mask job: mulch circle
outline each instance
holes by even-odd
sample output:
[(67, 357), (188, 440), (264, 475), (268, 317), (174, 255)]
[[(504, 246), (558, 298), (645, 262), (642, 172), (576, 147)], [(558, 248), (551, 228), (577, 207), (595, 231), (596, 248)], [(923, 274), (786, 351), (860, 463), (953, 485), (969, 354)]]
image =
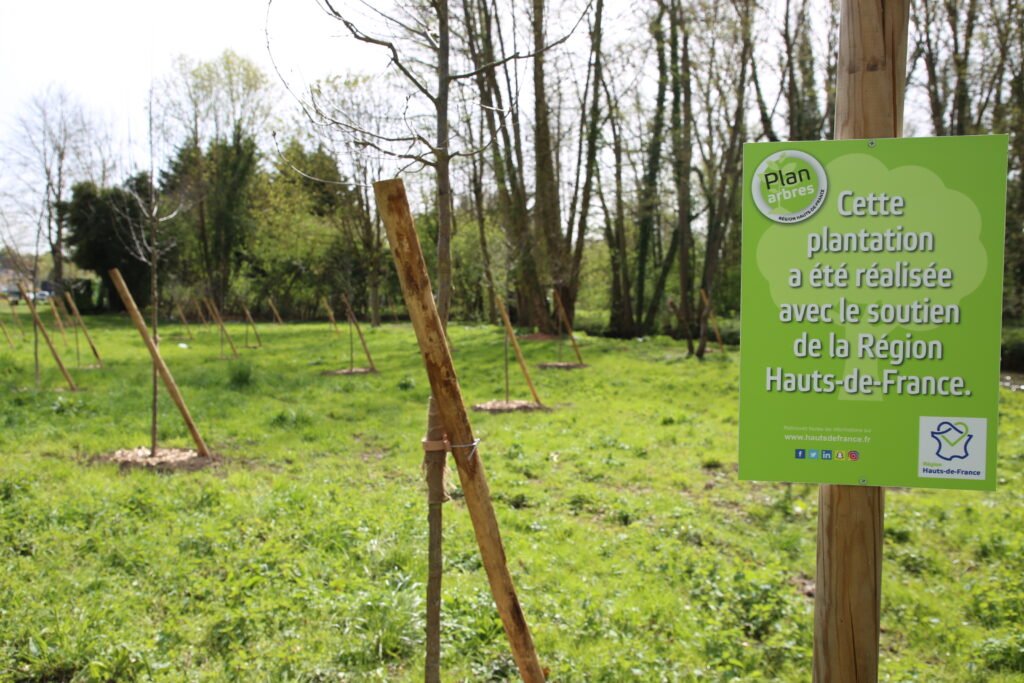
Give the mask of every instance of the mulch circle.
[(497, 413), (520, 412), (545, 411), (549, 410), (547, 407), (533, 402), (520, 400), (502, 401), (504, 400), (493, 400), (482, 403), (473, 406), (473, 410), (478, 412)]
[(216, 457), (203, 457), (197, 451), (190, 449), (168, 448), (158, 448), (156, 455), (151, 455), (150, 447), (139, 447), (135, 448), (120, 449), (111, 453), (96, 456), (93, 460), (118, 464), (123, 469), (137, 468), (163, 472), (180, 471), (195, 471), (209, 466), (218, 461)]
[(343, 369), (323, 371), (320, 374), (324, 376), (341, 376), (354, 375), (371, 374), (377, 371), (373, 369), (360, 367), (360, 368)]
[(541, 369), (552, 369), (569, 370), (580, 369), (588, 367), (586, 364), (567, 362), (550, 362), (546, 363), (542, 363), (537, 366)]

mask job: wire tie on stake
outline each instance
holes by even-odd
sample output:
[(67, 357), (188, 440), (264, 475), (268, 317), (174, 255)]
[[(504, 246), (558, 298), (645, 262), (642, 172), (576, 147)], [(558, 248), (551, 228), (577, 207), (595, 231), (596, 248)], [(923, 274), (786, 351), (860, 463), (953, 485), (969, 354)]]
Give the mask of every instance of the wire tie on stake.
[(446, 438), (442, 440), (432, 440), (424, 439), (421, 441), (424, 451), (429, 453), (434, 452), (450, 452), (454, 454), (454, 449), (459, 449), (472, 448), (466, 459), (470, 460), (475, 457), (481, 438), (476, 438), (472, 443), (466, 444), (451, 444), (449, 440)]

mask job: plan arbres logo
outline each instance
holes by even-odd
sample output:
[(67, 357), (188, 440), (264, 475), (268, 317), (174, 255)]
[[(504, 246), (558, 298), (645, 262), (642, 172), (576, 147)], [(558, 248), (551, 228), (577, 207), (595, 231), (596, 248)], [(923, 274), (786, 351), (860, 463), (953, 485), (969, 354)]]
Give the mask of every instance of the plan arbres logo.
[(823, 166), (812, 155), (796, 150), (784, 150), (772, 154), (763, 160), (754, 172), (751, 190), (754, 202), (760, 212), (772, 221), (783, 224), (793, 224), (804, 220), (815, 214), (823, 204), (827, 194), (828, 180)]

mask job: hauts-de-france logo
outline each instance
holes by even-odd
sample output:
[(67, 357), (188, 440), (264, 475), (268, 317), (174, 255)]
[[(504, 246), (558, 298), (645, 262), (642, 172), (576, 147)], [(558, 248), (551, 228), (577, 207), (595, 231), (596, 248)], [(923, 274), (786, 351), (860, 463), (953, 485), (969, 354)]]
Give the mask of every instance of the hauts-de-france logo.
[(982, 418), (940, 416), (921, 416), (919, 420), (919, 476), (931, 478), (962, 479), (986, 479), (987, 440), (987, 420)]
[(761, 213), (774, 222), (785, 224), (797, 223), (808, 218), (818, 211), (823, 204), (827, 194), (827, 177), (823, 166), (812, 155), (796, 150), (783, 150), (766, 157), (754, 172), (751, 190), (755, 204)]

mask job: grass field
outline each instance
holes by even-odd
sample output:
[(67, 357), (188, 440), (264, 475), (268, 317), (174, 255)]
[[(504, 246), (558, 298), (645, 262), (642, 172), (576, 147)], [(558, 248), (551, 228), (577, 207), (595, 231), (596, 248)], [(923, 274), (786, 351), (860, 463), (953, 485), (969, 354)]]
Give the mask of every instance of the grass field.
[[(179, 327), (164, 327), (164, 354), (207, 441), (222, 461), (202, 471), (159, 474), (94, 461), (93, 456), (148, 442), (149, 358), (126, 318), (104, 317), (88, 321), (109, 366), (103, 370), (71, 370), (83, 391), (59, 391), (61, 379), (43, 348), (43, 391), (34, 391), (29, 343), (0, 355), (0, 681), (215, 680), (260, 681), (421, 680), (426, 530), (420, 447), (428, 389), (411, 329), (395, 324), (366, 332), (380, 375), (321, 377), (322, 370), (347, 366), (348, 334), (332, 337), (325, 324), (262, 326), (265, 348), (221, 361), (215, 332), (205, 329), (187, 350)], [(514, 578), (542, 659), (555, 681), (809, 681), (817, 487), (741, 483), (736, 478), (737, 352), (695, 361), (674, 341), (658, 338), (639, 341), (585, 339), (586, 370), (534, 373), (550, 413), (473, 415)], [(893, 490), (887, 498), (881, 678), (888, 681), (1024, 681), (1024, 395), (1002, 391), (999, 489), (995, 494)], [(445, 511), (444, 680), (503, 680), (516, 675), (479, 561), (469, 519), (457, 492)], [(451, 331), (463, 389), (470, 403), (503, 397), (502, 336), (498, 328), (453, 326)], [(160, 433), (167, 445), (190, 446), (183, 424), (164, 394)], [(531, 342), (524, 347), (530, 364), (571, 356), (558, 342)], [(513, 366), (513, 398), (529, 397)]]

